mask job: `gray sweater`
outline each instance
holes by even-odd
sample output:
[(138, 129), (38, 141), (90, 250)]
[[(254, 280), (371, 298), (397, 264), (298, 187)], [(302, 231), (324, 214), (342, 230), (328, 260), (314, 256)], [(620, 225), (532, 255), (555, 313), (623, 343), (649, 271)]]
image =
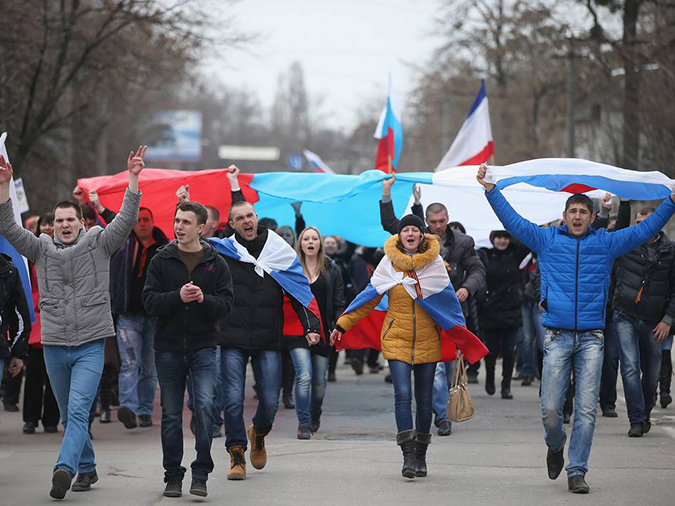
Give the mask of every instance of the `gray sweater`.
[(76, 346), (115, 335), (110, 306), (109, 277), (110, 258), (122, 245), (138, 221), (138, 211), (141, 197), (140, 192), (136, 194), (127, 189), (120, 212), (105, 229), (96, 226), (85, 232), (83, 228), (74, 242), (67, 246), (43, 233), (39, 238), (16, 223), (11, 201), (0, 205), (0, 235), (4, 236), (17, 251), (36, 264), (40, 296), (39, 306), (41, 317), (42, 345)]

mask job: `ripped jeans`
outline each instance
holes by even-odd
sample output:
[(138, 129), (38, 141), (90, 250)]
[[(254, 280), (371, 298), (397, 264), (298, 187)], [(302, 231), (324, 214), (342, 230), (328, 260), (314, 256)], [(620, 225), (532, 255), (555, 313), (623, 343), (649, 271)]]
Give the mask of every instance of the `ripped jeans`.
[(126, 314), (119, 316), (117, 323), (117, 338), (120, 357), (119, 388), (119, 394), (120, 406), (125, 406), (138, 415), (151, 415), (153, 411), (153, 406), (157, 381), (154, 350), (155, 318), (138, 314)]

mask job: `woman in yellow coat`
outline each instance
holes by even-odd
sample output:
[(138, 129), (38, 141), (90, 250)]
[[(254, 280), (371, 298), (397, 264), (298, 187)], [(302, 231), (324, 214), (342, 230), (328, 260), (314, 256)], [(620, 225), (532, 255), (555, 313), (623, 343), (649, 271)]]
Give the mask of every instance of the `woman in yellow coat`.
[[(423, 233), (424, 223), (418, 216), (407, 215), (400, 221), (399, 234), (388, 239), (384, 247), (385, 257), (376, 271), (376, 276), (383, 263), (391, 264), (392, 279), (398, 276), (399, 282), (369, 302), (340, 317), (331, 336), (331, 343), (338, 339), (377, 306), (384, 294), (388, 293), (388, 308), (381, 333), (381, 348), (384, 358), (388, 360), (395, 392), (395, 415), (397, 427), (397, 443), (401, 446), (404, 460), (402, 474), (407, 478), (427, 476), (426, 451), (431, 439), (432, 405), (433, 383), (436, 363), (441, 359), (441, 331), (429, 314), (422, 309), (408, 292), (413, 286), (421, 300), (421, 287), (416, 273), (439, 258), (440, 244), (436, 236)], [(415, 429), (413, 425), (411, 374), (415, 375), (415, 398), (417, 407)], [(437, 276), (446, 276), (438, 282), (447, 284), (449, 280), (443, 269)]]

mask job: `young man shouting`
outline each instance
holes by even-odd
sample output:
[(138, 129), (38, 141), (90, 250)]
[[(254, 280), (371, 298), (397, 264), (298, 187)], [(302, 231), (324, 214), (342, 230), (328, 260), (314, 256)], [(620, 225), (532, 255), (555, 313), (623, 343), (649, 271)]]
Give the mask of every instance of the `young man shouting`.
[(656, 236), (675, 211), (673, 196), (665, 200), (652, 215), (637, 226), (610, 233), (603, 229), (594, 231), (590, 226), (595, 218), (592, 201), (584, 194), (573, 194), (567, 201), (563, 215), (564, 225), (560, 227), (541, 228), (518, 215), (494, 185), (485, 181), (487, 167), (484, 163), (478, 170), (477, 181), (485, 187), (487, 200), (506, 229), (537, 254), (541, 271), (541, 293), (542, 325), (546, 328), (541, 393), (541, 410), (546, 442), (548, 447), (547, 464), (549, 477), (556, 480), (563, 468), (566, 434), (563, 424), (563, 407), (573, 368), (575, 380), (575, 414), (568, 453), (569, 463), (567, 470), (569, 490), (575, 493), (587, 493), (591, 490), (585, 480), (594, 430), (604, 347), (605, 314), (610, 277), (614, 260)]

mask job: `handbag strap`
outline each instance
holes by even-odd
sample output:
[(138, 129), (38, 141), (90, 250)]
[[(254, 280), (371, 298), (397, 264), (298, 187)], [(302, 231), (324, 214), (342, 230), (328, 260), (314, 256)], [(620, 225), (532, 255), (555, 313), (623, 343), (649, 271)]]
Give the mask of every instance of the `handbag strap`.
[(452, 379), (452, 387), (456, 387), (460, 382), (466, 384), (468, 380), (466, 370), (465, 371), (464, 359), (461, 351), (456, 358), (454, 367)]

